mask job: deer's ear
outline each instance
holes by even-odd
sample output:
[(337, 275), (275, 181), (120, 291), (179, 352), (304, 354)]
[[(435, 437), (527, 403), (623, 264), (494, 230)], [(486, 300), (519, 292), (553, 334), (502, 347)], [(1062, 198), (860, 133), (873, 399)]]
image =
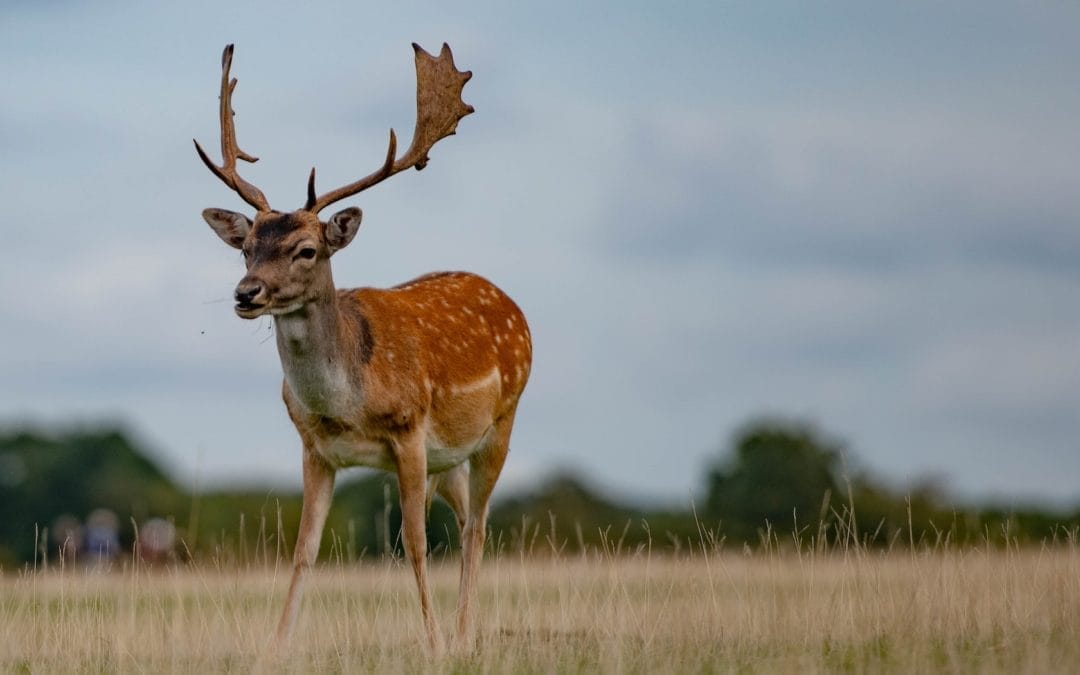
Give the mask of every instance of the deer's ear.
[(243, 214), (222, 209), (209, 208), (202, 211), (202, 216), (223, 241), (234, 248), (241, 249), (244, 241), (252, 225), (252, 221)]
[(356, 207), (349, 207), (333, 215), (327, 223), (325, 227), (326, 242), (332, 253), (342, 249), (350, 243), (358, 231), (362, 218), (362, 210)]

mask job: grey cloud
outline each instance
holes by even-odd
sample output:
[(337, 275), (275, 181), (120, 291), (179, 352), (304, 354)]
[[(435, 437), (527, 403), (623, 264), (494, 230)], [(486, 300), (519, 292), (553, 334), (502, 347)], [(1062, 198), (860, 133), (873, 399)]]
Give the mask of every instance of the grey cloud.
[[(242, 207), (196, 160), (189, 138), (216, 146), (217, 55), (225, 41), (239, 42), (237, 111), (241, 146), (264, 159), (244, 173), (285, 208), (302, 201), (307, 168), (318, 165), (321, 187), (350, 180), (379, 160), (391, 125), (406, 144), (414, 116), (410, 40), (444, 35), (476, 77), (465, 92), (478, 111), (434, 151), (431, 166), (364, 195), (365, 224), (356, 242), (334, 261), (338, 285), (391, 285), (430, 269), (471, 268), (503, 285), (527, 311), (536, 342), (536, 362), (517, 426), (511, 471), (522, 483), (555, 464), (582, 466), (613, 488), (682, 501), (733, 425), (764, 411), (808, 416), (845, 438), (867, 463), (897, 477), (941, 470), (955, 476), (958, 490), (1002, 489), (1067, 497), (1077, 489), (1062, 449), (1078, 431), (1070, 411), (1080, 404), (1073, 339), (1080, 327), (1076, 306), (1080, 155), (1074, 90), (1067, 30), (1003, 5), (972, 18), (988, 30), (949, 44), (951, 11), (924, 33), (926, 6), (816, 15), (793, 32), (772, 10), (728, 8), (721, 23), (708, 7), (654, 14), (652, 6), (591, 9), (502, 6), (472, 17), (447, 11), (419, 24), (391, 7), (377, 37), (356, 41), (357, 6), (343, 4), (312, 44), (282, 46), (278, 33), (314, 27), (310, 15), (273, 3), (258, 15), (198, 2), (182, 11), (162, 6), (33, 14), (32, 30), (87, 24), (63, 50), (43, 54), (26, 36), (0, 43), (20, 70), (2, 106), (20, 123), (0, 126), (6, 142), (25, 143), (23, 154), (0, 152), (9, 258), (0, 271), (0, 310), (7, 347), (0, 359), (0, 407), (7, 415), (126, 415), (190, 478), (201, 460), (203, 480), (299, 481), (299, 449), (280, 400), (280, 369), (267, 327), (239, 321), (226, 301), (243, 265), (197, 218), (202, 206)], [(1008, 37), (1007, 57), (985, 47), (987, 34)], [(1048, 43), (1026, 57), (1023, 36), (1044, 36)], [(132, 46), (111, 41), (126, 30), (138, 35)], [(923, 40), (919, 54), (909, 54), (912, 35)]]
[[(1012, 178), (966, 173), (974, 159), (952, 156), (950, 148), (926, 148), (898, 164), (892, 157), (874, 155), (850, 143), (816, 148), (813, 133), (796, 143), (771, 137), (767, 128), (719, 139), (725, 132), (721, 114), (712, 116), (716, 139), (702, 139), (707, 151), (691, 155), (665, 143), (672, 131), (644, 124), (626, 141), (630, 152), (605, 226), (596, 233), (595, 243), (621, 256), (736, 259), (771, 265), (898, 266), (916, 266), (939, 260), (999, 260), (1024, 265), (1080, 269), (1080, 229), (1069, 227), (1080, 208), (1080, 192), (1058, 184), (1031, 184), (1028, 174), (1052, 175), (1060, 166), (1043, 167), (1040, 146), (1015, 159)], [(793, 188), (785, 166), (798, 165), (809, 188)], [(1048, 130), (1040, 143), (1047, 147), (1055, 142), (1055, 130)], [(1072, 160), (1072, 167), (1080, 176), (1080, 160)]]

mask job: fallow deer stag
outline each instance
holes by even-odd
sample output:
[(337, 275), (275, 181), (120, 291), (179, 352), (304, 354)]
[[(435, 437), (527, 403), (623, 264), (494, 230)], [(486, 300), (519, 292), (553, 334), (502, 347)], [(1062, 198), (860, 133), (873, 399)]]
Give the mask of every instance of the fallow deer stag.
[(220, 100), (222, 166), (215, 165), (196, 141), (197, 152), (210, 170), (256, 210), (255, 217), (220, 209), (205, 209), (202, 217), (227, 244), (241, 250), (248, 270), (235, 289), (235, 313), (246, 319), (271, 314), (284, 375), (283, 399), (303, 444), (303, 504), (291, 581), (276, 635), (279, 644), (288, 640), (297, 618), (305, 575), (316, 559), (338, 468), (367, 465), (398, 473), (405, 548), (414, 573), (429, 647), (439, 652), (443, 641), (433, 609), (426, 568), (426, 511), (436, 491), (453, 509), (461, 532), (462, 558), (457, 621), (458, 641), (467, 646), (473, 642), (472, 598), (484, 545), (489, 498), (505, 461), (517, 405), (531, 368), (531, 336), (523, 314), (509, 297), (484, 278), (465, 272), (434, 272), (388, 289), (334, 289), (330, 258), (351, 242), (361, 224), (362, 210), (350, 206), (322, 222), (317, 215), (327, 206), (358, 193), (409, 167), (424, 168), (432, 145), (455, 132), (459, 120), (474, 110), (460, 96), (472, 73), (457, 71), (447, 44), (436, 58), (414, 44), (417, 79), (417, 119), (411, 147), (398, 159), (393, 129), (383, 165), (365, 178), (317, 196), (314, 168), (309, 177), (305, 207), (287, 214), (271, 208), (262, 192), (237, 174), (237, 160), (257, 161), (237, 145), (230, 97), (238, 81), (229, 77), (234, 46), (228, 45), (223, 52)]

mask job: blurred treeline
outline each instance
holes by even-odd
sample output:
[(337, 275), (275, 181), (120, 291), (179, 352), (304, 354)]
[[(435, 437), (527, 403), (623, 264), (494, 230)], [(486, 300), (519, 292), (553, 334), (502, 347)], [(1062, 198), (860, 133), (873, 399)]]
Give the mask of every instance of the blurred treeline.
[[(903, 492), (859, 469), (840, 443), (809, 424), (764, 419), (744, 426), (703, 472), (699, 499), (665, 508), (607, 497), (581, 477), (567, 472), (551, 475), (529, 490), (512, 494), (497, 490), (489, 521), (491, 546), (530, 554), (573, 553), (584, 549), (686, 551), (700, 546), (819, 545), (844, 541), (872, 547), (954, 544), (1032, 544), (1075, 537), (1080, 523), (1080, 509), (1058, 511), (952, 503), (943, 489), (931, 480)], [(209, 559), (225, 563), (255, 564), (278, 561), (290, 554), (302, 508), (300, 493), (252, 489), (190, 492), (175, 483), (120, 429), (96, 429), (53, 433), (25, 430), (0, 434), (0, 566), (5, 568), (92, 557), (111, 560), (132, 555), (156, 560)], [(340, 477), (323, 542), (323, 555), (345, 560), (389, 554), (400, 555), (400, 515), (393, 475), (357, 471)], [(457, 548), (457, 528), (450, 508), (436, 499), (429, 518), (429, 550), (437, 557)], [(116, 532), (112, 541), (88, 534), (102, 523), (102, 512), (112, 516)]]

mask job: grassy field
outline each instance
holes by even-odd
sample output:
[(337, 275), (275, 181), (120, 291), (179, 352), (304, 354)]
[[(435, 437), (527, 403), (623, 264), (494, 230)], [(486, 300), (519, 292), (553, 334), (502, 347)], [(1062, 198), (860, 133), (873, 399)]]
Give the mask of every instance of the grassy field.
[[(292, 650), (280, 660), (266, 659), (264, 646), (276, 620), (287, 581), (287, 567), (252, 569), (207, 564), (159, 569), (128, 565), (108, 573), (77, 570), (8, 574), (0, 579), (0, 667), (7, 672), (227, 672), (267, 671), (476, 672), (990, 672), (1019, 673), (1078, 672), (1080, 664), (1080, 547), (1066, 543), (1049, 548), (881, 553), (857, 549), (821, 552), (761, 550), (743, 553), (701, 553), (674, 558), (637, 554), (534, 558), (506, 553), (486, 559), (482, 572), (479, 637), (476, 651), (430, 659), (421, 650), (421, 627), (411, 572), (400, 562), (323, 565), (312, 578)], [(457, 572), (453, 559), (434, 562), (436, 597), (446, 633), (452, 628)]]

